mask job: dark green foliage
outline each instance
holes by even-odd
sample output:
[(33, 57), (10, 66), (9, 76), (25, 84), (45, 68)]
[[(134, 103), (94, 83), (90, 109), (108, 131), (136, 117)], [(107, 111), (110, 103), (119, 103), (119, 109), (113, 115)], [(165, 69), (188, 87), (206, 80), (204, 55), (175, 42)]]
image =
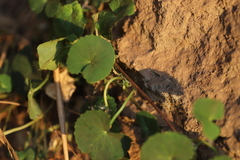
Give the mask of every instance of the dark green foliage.
[(31, 52), (31, 48), (29, 47), (25, 47), (17, 53), (12, 62), (11, 66), (12, 72), (11, 76), (12, 76), (13, 87), (15, 91), (21, 95), (25, 95), (24, 96), (28, 93), (29, 85), (29, 80), (31, 79), (33, 87), (37, 86), (41, 81), (42, 80), (40, 71), (39, 70), (38, 64), (33, 55)]
[(56, 15), (54, 19), (54, 30), (57, 37), (65, 37), (69, 35), (74, 34), (78, 37), (80, 37), (82, 34), (86, 23), (85, 20), (81, 6), (77, 1), (72, 2), (74, 3), (64, 5), (59, 7), (56, 13)]
[(127, 15), (129, 16), (133, 14), (134, 14), (135, 7), (133, 1), (131, 0), (113, 0), (109, 3), (109, 7), (110, 7), (112, 11), (101, 11), (98, 16), (98, 20), (97, 24), (99, 32), (101, 35), (107, 38), (111, 37), (109, 36), (111, 28), (114, 27), (117, 22)]
[(102, 110), (110, 114), (110, 115), (114, 115), (116, 113), (117, 109), (117, 107), (116, 109), (117, 105), (114, 98), (109, 96), (107, 97), (108, 105), (107, 107), (105, 106), (103, 97), (98, 97), (95, 102), (93, 108), (96, 110)]
[(138, 112), (136, 117), (136, 121), (140, 126), (141, 128), (142, 138), (145, 139), (150, 136), (158, 132), (159, 130), (157, 121), (155, 116), (147, 112), (143, 111), (139, 112)]

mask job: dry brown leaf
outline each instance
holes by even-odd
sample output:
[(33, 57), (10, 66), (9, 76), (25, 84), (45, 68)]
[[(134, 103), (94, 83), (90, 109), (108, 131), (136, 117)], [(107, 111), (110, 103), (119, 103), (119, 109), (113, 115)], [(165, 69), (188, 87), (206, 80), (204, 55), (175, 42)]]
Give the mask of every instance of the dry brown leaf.
[[(70, 75), (69, 77), (68, 71), (69, 70), (65, 69), (60, 73), (60, 82), (62, 94), (62, 99), (63, 97), (64, 102), (68, 102), (70, 99), (72, 95), (76, 89), (76, 86), (74, 84), (75, 80)], [(50, 83), (46, 86), (45, 90), (46, 94), (53, 99), (56, 99), (56, 94), (55, 85), (54, 83)]]

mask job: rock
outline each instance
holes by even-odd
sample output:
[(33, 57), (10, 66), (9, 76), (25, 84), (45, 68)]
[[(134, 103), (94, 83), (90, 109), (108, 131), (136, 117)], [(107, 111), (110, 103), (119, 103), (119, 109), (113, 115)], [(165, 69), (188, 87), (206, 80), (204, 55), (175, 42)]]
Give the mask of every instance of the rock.
[[(115, 28), (115, 42), (118, 52), (120, 61), (126, 64), (127, 67), (136, 70), (141, 74), (144, 87), (150, 97), (157, 101), (161, 101), (158, 97), (158, 95), (170, 94), (173, 99), (181, 102), (185, 117), (183, 121), (184, 130), (188, 133), (191, 138), (201, 134), (201, 127), (192, 114), (192, 107), (194, 102), (197, 98), (204, 97), (214, 98), (222, 101), (225, 105), (226, 112), (224, 120), (217, 122), (221, 127), (221, 135), (224, 145), (221, 149), (227, 152), (232, 157), (236, 159), (240, 158), (240, 144), (235, 133), (239, 132), (240, 126), (240, 121), (239, 117), (240, 113), (240, 0), (226, 0), (222, 1), (214, 0), (211, 1), (203, 0), (194, 1), (190, 0), (181, 0), (177, 1), (167, 0), (135, 0), (136, 13), (123, 22), (122, 28)], [(122, 30), (124, 35), (119, 34)]]

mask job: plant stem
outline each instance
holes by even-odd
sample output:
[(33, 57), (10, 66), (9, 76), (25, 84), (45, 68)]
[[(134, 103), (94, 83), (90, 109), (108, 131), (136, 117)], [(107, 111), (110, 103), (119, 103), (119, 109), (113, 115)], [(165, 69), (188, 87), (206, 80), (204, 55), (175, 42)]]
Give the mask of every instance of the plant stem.
[(106, 85), (105, 86), (103, 95), (104, 99), (105, 106), (108, 107), (107, 95), (107, 91), (110, 84), (111, 83), (114, 81), (119, 79), (120, 80), (124, 78), (120, 77), (115, 77), (111, 79), (106, 83)]
[(24, 129), (32, 125), (38, 121), (43, 118), (43, 117), (52, 107), (52, 106), (48, 108), (47, 108), (44, 114), (39, 115), (37, 118), (32, 121), (31, 121), (26, 124), (19, 127), (14, 128), (6, 131), (4, 131), (4, 135), (6, 135), (19, 131)]
[(30, 126), (38, 121), (43, 118), (43, 115), (40, 115), (40, 116), (32, 121), (31, 121), (28, 123), (19, 127), (14, 128), (6, 131), (4, 131), (4, 134), (5, 136), (12, 133), (22, 130)]
[(135, 92), (135, 89), (133, 89), (126, 99), (122, 106), (120, 108), (117, 112), (113, 117), (110, 122), (110, 127), (111, 127), (113, 123), (118, 116), (123, 110), (127, 103), (131, 98)]
[(35, 89), (34, 87), (32, 90), (33, 93), (37, 91), (43, 87), (46, 83), (48, 80), (50, 76), (50, 74), (49, 72), (46, 76), (46, 77), (42, 83), (41, 81), (41, 85), (40, 83)]

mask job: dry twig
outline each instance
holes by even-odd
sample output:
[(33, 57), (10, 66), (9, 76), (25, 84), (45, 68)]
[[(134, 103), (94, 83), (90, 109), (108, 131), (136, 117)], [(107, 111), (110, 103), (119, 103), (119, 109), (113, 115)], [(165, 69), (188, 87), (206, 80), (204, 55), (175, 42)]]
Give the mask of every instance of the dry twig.
[(173, 131), (177, 131), (170, 121), (168, 119), (164, 113), (159, 109), (149, 97), (143, 90), (139, 88), (137, 84), (127, 75), (117, 63), (115, 63), (115, 65), (116, 69), (120, 71), (125, 78), (134, 86), (132, 87), (135, 87), (140, 94), (149, 102), (160, 115), (168, 125), (171, 129)]
[(65, 122), (64, 107), (61, 91), (60, 81), (59, 74), (59, 68), (57, 68), (57, 69), (53, 71), (54, 76), (54, 80), (56, 87), (56, 95), (57, 107), (59, 120), (60, 126), (61, 134), (63, 145), (64, 158), (65, 160), (69, 160), (68, 149), (67, 135), (66, 133)]
[(7, 148), (12, 159), (16, 160), (20, 160), (15, 151), (12, 147), (10, 143), (8, 141), (3, 132), (1, 128), (0, 129), (0, 140)]

